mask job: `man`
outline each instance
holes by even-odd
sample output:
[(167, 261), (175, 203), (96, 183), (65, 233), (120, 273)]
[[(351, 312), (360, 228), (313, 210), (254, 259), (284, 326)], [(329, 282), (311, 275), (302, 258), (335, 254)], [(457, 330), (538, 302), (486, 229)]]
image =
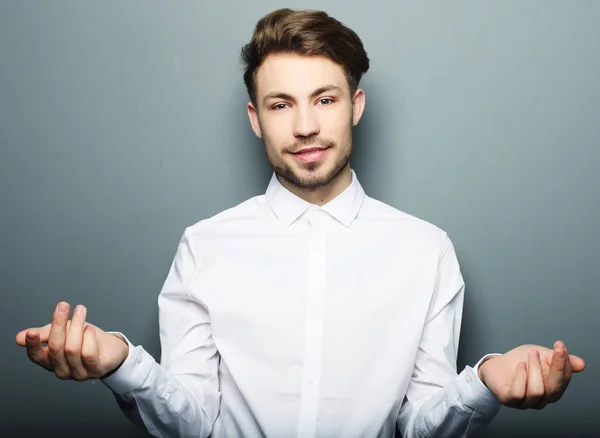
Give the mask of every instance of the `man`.
[(106, 332), (86, 322), (86, 307), (76, 306), (71, 322), (69, 304), (59, 302), (50, 325), (20, 331), (16, 343), (26, 347), (30, 359), (64, 379), (82, 380), (99, 378), (112, 390), (123, 412), (154, 436), (235, 437), (393, 437), (398, 429), (404, 437), (454, 437), (475, 435), (494, 417), (501, 405), (539, 409), (561, 397), (573, 373), (584, 370), (584, 360), (567, 353), (565, 345), (557, 341), (552, 349), (524, 344), (502, 355), (489, 355), (457, 375), (456, 362), (465, 288), (453, 246), (446, 233), (434, 226), (366, 196), (351, 166), (352, 128), (359, 122), (365, 106), (365, 92), (357, 86), (370, 64), (360, 39), (354, 32), (323, 12), (281, 10), (271, 13), (258, 22), (252, 41), (242, 51), (246, 67), (244, 78), (250, 98), (247, 111), (254, 133), (264, 141), (266, 154), (275, 172), (265, 193), (186, 229), (158, 300), (162, 354), (160, 365), (140, 346), (133, 346), (123, 334)]

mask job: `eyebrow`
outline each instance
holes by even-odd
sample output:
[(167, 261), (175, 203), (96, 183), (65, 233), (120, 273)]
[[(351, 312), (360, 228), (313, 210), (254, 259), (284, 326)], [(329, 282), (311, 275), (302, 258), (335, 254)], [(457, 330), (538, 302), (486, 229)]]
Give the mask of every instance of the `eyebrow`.
[[(294, 97), (289, 94), (283, 92), (279, 92), (275, 91), (267, 94), (263, 99), (263, 103), (266, 103), (267, 100), (276, 98), (279, 99), (294, 101)], [(331, 91), (336, 91), (341, 92), (342, 90), (339, 86), (333, 85), (326, 85), (317, 89), (311, 93), (310, 98), (314, 98), (319, 95), (326, 92)]]

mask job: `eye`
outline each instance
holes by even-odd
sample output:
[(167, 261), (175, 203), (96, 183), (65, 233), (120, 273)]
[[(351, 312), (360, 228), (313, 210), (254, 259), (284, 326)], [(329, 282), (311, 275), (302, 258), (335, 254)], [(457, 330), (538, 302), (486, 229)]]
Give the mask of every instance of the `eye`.
[(319, 100), (318, 103), (324, 105), (329, 105), (334, 102), (334, 100), (330, 98), (323, 98)]
[(282, 103), (280, 103), (273, 106), (272, 109), (277, 110), (282, 110), (289, 106), (287, 105), (289, 104)]

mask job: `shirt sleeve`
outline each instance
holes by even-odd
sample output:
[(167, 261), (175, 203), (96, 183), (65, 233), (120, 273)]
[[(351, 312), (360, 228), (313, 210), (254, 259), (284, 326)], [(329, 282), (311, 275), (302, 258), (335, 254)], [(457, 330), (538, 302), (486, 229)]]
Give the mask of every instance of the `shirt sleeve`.
[(404, 438), (427, 437), (459, 438), (477, 436), (497, 414), (501, 406), (496, 398), (478, 378), (477, 369), (480, 363), (495, 355), (486, 355), (473, 367), (467, 366), (458, 376), (456, 365), (464, 296), (464, 283), (452, 243), (446, 235), (439, 260), (437, 279), (424, 328), (410, 383), (397, 422), (398, 428)]
[(183, 436), (208, 437), (219, 412), (220, 398), (218, 375), (219, 356), (213, 341), (209, 316), (203, 304), (193, 298), (190, 292), (190, 285), (199, 271), (198, 255), (185, 233), (181, 240), (166, 280), (158, 298), (160, 338), (162, 351), (160, 364), (142, 347), (133, 345), (125, 338), (130, 346), (128, 357), (117, 371), (101, 380), (113, 393), (121, 410), (133, 422), (142, 427), (154, 437), (179, 437)]

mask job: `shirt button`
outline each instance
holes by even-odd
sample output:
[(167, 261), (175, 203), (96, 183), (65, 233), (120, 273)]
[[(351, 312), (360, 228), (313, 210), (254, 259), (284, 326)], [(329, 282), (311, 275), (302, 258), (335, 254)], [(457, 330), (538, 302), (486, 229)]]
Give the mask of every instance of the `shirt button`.
[(314, 255), (319, 255), (321, 252), (319, 247), (314, 246), (312, 247), (311, 248), (311, 253)]
[(308, 386), (313, 386), (315, 382), (314, 381), (313, 379), (309, 379), (307, 382)]

